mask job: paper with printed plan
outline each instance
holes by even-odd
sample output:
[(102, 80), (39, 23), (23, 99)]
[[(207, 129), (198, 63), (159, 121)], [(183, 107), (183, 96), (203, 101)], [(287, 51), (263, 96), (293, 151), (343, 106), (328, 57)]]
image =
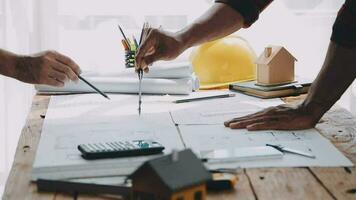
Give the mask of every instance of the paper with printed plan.
[(294, 167), (317, 166), (327, 167), (338, 166), (352, 166), (353, 164), (325, 138), (321, 136), (319, 132), (314, 129), (295, 131), (258, 131), (250, 132), (244, 129), (234, 130), (228, 129), (221, 125), (197, 125), (195, 126), (187, 125), (180, 126), (180, 131), (185, 144), (187, 148), (192, 148), (198, 155), (200, 151), (203, 151), (217, 149), (234, 148), (257, 146), (264, 146), (267, 144), (278, 144), (290, 148), (310, 153), (317, 157), (314, 159), (289, 153), (285, 153), (282, 159), (267, 159), (255, 161), (247, 161), (231, 163), (208, 164), (208, 168), (230, 168), (241, 167), (245, 168), (266, 167)]
[[(300, 131), (273, 131), (251, 132), (244, 130), (233, 130), (223, 127), (223, 121), (235, 117), (252, 113), (261, 109), (282, 103), (280, 100), (263, 100), (238, 94), (232, 98), (216, 99), (177, 104), (171, 102), (183, 96), (155, 96), (143, 95), (143, 111), (140, 117), (137, 111), (137, 95), (109, 95), (112, 100), (108, 100), (97, 94), (83, 94), (77, 95), (53, 96), (49, 104), (33, 169), (32, 179), (51, 178), (55, 179), (76, 178), (93, 178), (98, 177), (128, 175), (146, 160), (156, 156), (109, 159), (87, 161), (83, 159), (77, 149), (77, 145), (82, 143), (120, 140), (149, 139), (157, 140), (166, 147), (164, 153), (170, 153), (172, 149), (192, 148), (196, 152), (215, 149), (240, 147), (263, 146), (267, 143), (284, 145), (288, 147), (311, 152), (317, 157), (313, 159), (286, 153), (282, 159), (251, 161), (226, 164), (222, 163), (207, 166), (211, 168), (234, 167), (285, 167), (308, 166), (352, 166), (351, 162), (344, 156), (326, 139), (319, 134), (315, 129)], [(199, 92), (184, 97), (188, 98), (216, 94), (221, 94), (225, 92)], [(197, 124), (195, 125), (181, 125), (175, 126), (174, 122), (180, 124)]]
[(227, 120), (238, 117), (257, 112), (265, 108), (278, 105), (284, 103), (279, 99), (261, 99), (244, 95), (237, 92), (235, 97), (226, 98), (222, 99), (217, 99), (206, 101), (198, 101), (189, 103), (185, 109), (183, 109), (172, 111), (172, 115), (174, 120), (176, 124), (182, 125), (215, 124), (223, 124)]
[(112, 141), (121, 141), (141, 139), (152, 139), (157, 141), (166, 147), (164, 153), (170, 153), (173, 148), (178, 149), (183, 149), (184, 147), (177, 130), (173, 123), (167, 108), (163, 106), (164, 102), (150, 101), (146, 97), (146, 102), (143, 106), (144, 112), (140, 117), (137, 113), (137, 96), (129, 95), (110, 95), (111, 101), (107, 100), (98, 95), (92, 94), (81, 95), (55, 96), (51, 99), (42, 130), (41, 137), (33, 169), (33, 179), (42, 178), (74, 178), (98, 176), (128, 175), (146, 160), (155, 156), (148, 156), (125, 158), (94, 160), (89, 161), (83, 159), (77, 149), (77, 145), (85, 143)]

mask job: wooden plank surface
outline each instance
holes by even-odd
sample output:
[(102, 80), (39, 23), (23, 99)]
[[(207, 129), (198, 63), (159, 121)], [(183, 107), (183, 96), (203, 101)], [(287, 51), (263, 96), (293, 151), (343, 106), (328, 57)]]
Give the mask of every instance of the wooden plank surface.
[[(208, 199), (212, 200), (229, 199), (356, 199), (356, 194), (351, 192), (356, 188), (356, 168), (346, 169), (340, 168), (280, 168), (252, 169), (244, 170), (238, 174), (239, 181), (234, 191), (222, 193), (209, 193)], [(32, 107), (25, 126), (20, 137), (14, 161), (5, 189), (3, 199), (10, 200), (28, 199), (53, 200), (65, 200), (73, 199), (73, 195), (46, 193), (38, 193), (35, 185), (30, 183), (31, 170), (39, 140), (43, 122), (43, 117), (46, 112), (49, 100), (49, 96), (35, 96)], [(328, 138), (348, 157), (355, 163), (356, 151), (355, 126), (356, 122), (355, 117), (343, 109), (338, 108), (334, 108), (326, 114), (317, 126), (317, 128), (324, 136)], [(79, 194), (78, 199), (83, 200), (95, 200), (114, 199), (109, 197), (80, 195)], [(283, 99), (289, 103), (294, 103), (301, 100), (303, 97), (294, 97)]]
[(49, 101), (49, 97), (40, 96), (36, 96), (32, 104), (31, 112), (30, 112), (25, 125), (20, 136), (13, 164), (4, 190), (3, 199), (23, 200), (24, 199), (54, 199), (54, 194), (38, 195), (34, 186), (30, 183), (30, 179), (32, 167), (42, 128), (43, 120), (41, 116), (45, 115), (48, 105)]
[(248, 169), (247, 173), (250, 178), (253, 188), (259, 200), (271, 200), (269, 199), (278, 200), (282, 200), (289, 199), (287, 200), (312, 199), (321, 199), (326, 200), (333, 199), (326, 189), (321, 185), (315, 177), (311, 175), (309, 170), (306, 168), (270, 168), (266, 169)]

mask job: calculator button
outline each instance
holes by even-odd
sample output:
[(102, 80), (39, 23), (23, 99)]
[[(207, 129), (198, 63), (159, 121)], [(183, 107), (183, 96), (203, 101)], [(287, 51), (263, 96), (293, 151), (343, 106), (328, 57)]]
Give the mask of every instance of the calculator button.
[(113, 151), (117, 151), (118, 150), (117, 147), (116, 147), (111, 143), (107, 142), (106, 145), (110, 147), (112, 150)]
[(97, 144), (94, 144), (92, 145), (96, 147), (96, 151), (98, 152), (102, 152), (106, 150), (101, 148), (103, 147), (101, 147)]
[(120, 150), (124, 149), (124, 147), (117, 142), (112, 142), (117, 146), (118, 146)]
[(96, 152), (97, 151), (96, 146), (95, 148), (92, 144), (88, 144), (88, 148), (89, 146), (92, 152)]
[(125, 144), (124, 142), (119, 142), (123, 148), (123, 150), (128, 150), (128, 148)]
[(116, 149), (115, 150), (119, 151), (121, 148), (121, 147), (117, 145), (113, 142), (110, 142), (111, 146), (112, 146)]
[(83, 144), (79, 146), (81, 146), (84, 150), (84, 151), (91, 152), (92, 151), (91, 148), (90, 148), (87, 146)]

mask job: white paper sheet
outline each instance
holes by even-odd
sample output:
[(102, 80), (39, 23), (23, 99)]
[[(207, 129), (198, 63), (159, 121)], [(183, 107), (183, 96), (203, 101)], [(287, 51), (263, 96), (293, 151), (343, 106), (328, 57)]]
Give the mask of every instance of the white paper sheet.
[(205, 101), (201, 101), (186, 103), (186, 108), (174, 111), (172, 113), (173, 118), (176, 124), (185, 125), (213, 124), (221, 124), (225, 121), (237, 117), (239, 117), (256, 112), (268, 107), (278, 105), (284, 103), (279, 99), (261, 99), (244, 95), (237, 92), (235, 97)]
[[(154, 63), (154, 65), (150, 67), (149, 73), (145, 73), (144, 76), (147, 78), (154, 78), (171, 79), (190, 78), (193, 73), (192, 67), (190, 62), (156, 62), (158, 63)], [(88, 77), (123, 77), (127, 78), (130, 77), (137, 78), (137, 74), (134, 69), (135, 68), (129, 68), (122, 70), (119, 72), (101, 73), (90, 71), (84, 73), (82, 74)]]
[[(142, 92), (149, 94), (188, 94), (198, 89), (199, 87), (199, 83), (198, 79), (194, 76), (189, 78), (175, 79), (161, 79), (143, 78), (142, 83)], [(113, 93), (138, 93), (139, 85), (139, 81), (137, 77), (128, 78), (118, 77), (84, 77), (99, 89), (104, 92)], [(65, 86), (61, 88), (54, 87), (43, 85), (35, 85), (38, 92), (43, 94), (50, 93), (80, 93), (95, 92), (94, 90), (82, 81), (77, 82), (79, 83), (70, 82), (65, 84)]]
[(138, 116), (137, 112), (137, 96), (129, 95), (111, 95), (112, 100), (107, 100), (95, 94), (80, 95), (54, 96), (49, 105), (42, 131), (33, 171), (33, 180), (40, 177), (51, 178), (65, 178), (119, 175), (126, 175), (130, 173), (146, 160), (155, 156), (150, 156), (127, 158), (110, 159), (87, 161), (80, 157), (80, 153), (77, 149), (77, 145), (84, 143), (117, 140), (153, 139), (159, 142), (166, 147), (164, 153), (169, 153), (173, 148), (178, 149), (182, 149), (183, 145), (176, 128), (172, 122), (171, 117), (166, 106), (161, 102), (152, 101), (144, 103), (144, 115)]
[[(278, 100), (265, 101), (237, 94), (234, 98), (220, 99), (178, 104), (172, 103), (173, 100), (183, 96), (175, 96), (143, 95), (142, 114), (140, 118), (137, 113), (138, 101), (137, 95), (110, 95), (110, 101), (97, 94), (83, 94), (76, 95), (52, 96), (42, 130), (41, 137), (34, 165), (32, 177), (34, 179), (41, 177), (48, 178), (93, 178), (103, 176), (116, 176), (129, 174), (146, 160), (155, 156), (86, 161), (80, 157), (80, 152), (76, 149), (78, 144), (111, 140), (154, 139), (163, 144), (166, 148), (165, 153), (169, 153), (173, 149), (191, 148), (195, 151), (237, 147), (262, 146), (267, 143), (283, 145), (305, 151), (309, 151), (318, 157), (313, 159), (286, 153), (283, 159), (270, 161), (254, 161), (226, 164), (222, 163), (207, 166), (211, 168), (234, 167), (286, 167), (309, 166), (352, 166), (351, 162), (336, 149), (328, 140), (324, 138), (314, 129), (302, 131), (273, 131), (251, 132), (244, 130), (233, 130), (223, 127), (222, 122), (227, 118), (218, 116), (209, 121), (199, 115), (195, 114), (194, 108), (198, 107), (205, 112), (222, 112), (230, 106), (236, 106), (241, 113), (249, 113), (268, 106), (279, 104)], [(180, 135), (172, 120), (178, 120), (171, 113), (186, 112), (187, 124), (191, 120), (198, 125), (179, 125)], [(225, 93), (224, 92), (200, 92), (185, 96), (189, 98), (197, 96)], [(232, 113), (227, 117), (235, 117), (237, 113)], [(208, 122), (213, 125), (201, 125)]]
[(186, 125), (179, 126), (182, 137), (187, 148), (191, 148), (197, 153), (203, 150), (221, 149), (224, 148), (263, 146), (267, 144), (279, 144), (291, 148), (308, 152), (315, 155), (315, 159), (305, 157), (298, 155), (287, 153), (284, 155), (283, 159), (264, 160), (229, 163), (209, 164), (208, 167), (213, 169), (216, 168), (232, 168), (241, 167), (245, 168), (268, 167), (294, 167), (317, 166), (327, 167), (338, 166), (352, 166), (351, 162), (326, 139), (322, 136), (314, 129), (298, 131), (260, 131), (250, 132), (244, 129), (238, 130), (233, 130), (225, 128), (223, 125), (196, 125), (194, 126)]

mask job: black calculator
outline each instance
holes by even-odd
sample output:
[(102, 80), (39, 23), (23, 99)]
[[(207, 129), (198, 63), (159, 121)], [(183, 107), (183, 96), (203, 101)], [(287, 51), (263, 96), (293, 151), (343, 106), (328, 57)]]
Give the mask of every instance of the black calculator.
[(78, 150), (82, 153), (82, 157), (89, 160), (94, 159), (108, 158), (125, 157), (145, 155), (149, 155), (162, 153), (162, 151), (166, 148), (159, 143), (155, 141), (149, 140), (135, 140), (131, 141), (118, 141), (104, 142), (94, 143), (82, 144), (78, 145)]

